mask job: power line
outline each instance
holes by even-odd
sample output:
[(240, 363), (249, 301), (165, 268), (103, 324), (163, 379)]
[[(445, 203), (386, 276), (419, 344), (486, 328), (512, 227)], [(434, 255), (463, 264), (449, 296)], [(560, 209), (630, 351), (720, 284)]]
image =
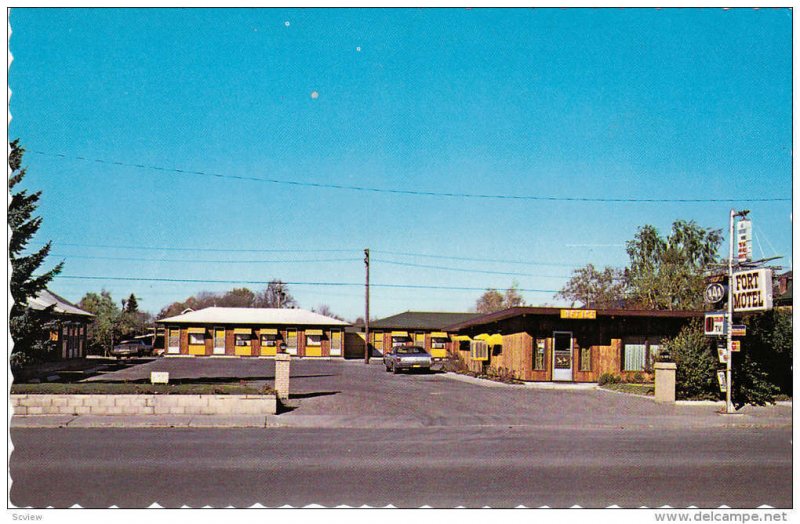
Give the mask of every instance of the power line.
[(453, 256), (403, 252), (378, 250), (372, 250), (373, 252), (391, 255), (417, 257), (439, 259), (478, 262), (485, 262), (522, 265), (534, 265), (560, 267), (577, 267), (573, 264), (569, 264), (551, 263), (520, 260), (507, 260), (483, 258)]
[(484, 270), (461, 268), (457, 268), (442, 266), (419, 264), (392, 261), (383, 259), (372, 259), (375, 261), (394, 265), (444, 270), (470, 273), (493, 274), (500, 275), (521, 276), (525, 276), (545, 278), (570, 278), (569, 276), (553, 275), (545, 275), (529, 273), (511, 272)]
[[(96, 276), (78, 275), (57, 275), (53, 278), (64, 279), (103, 280), (150, 282), (210, 283), (233, 284), (253, 284), (268, 285), (271, 281), (247, 280), (220, 280), (141, 277)], [(396, 284), (371, 284), (370, 287), (378, 287), (400, 289), (431, 289), (477, 291), (487, 291), (485, 287), (436, 286), (424, 285)], [(339, 287), (354, 286), (363, 286), (363, 283), (340, 282), (310, 282), (306, 281), (296, 282), (283, 281), (285, 285), (310, 286), (335, 286)], [(517, 291), (530, 292), (555, 293), (559, 290), (533, 289), (519, 289)]]
[[(356, 252), (359, 250), (353, 249), (250, 249), (228, 248), (211, 248), (195, 247), (187, 248), (183, 247), (161, 246), (146, 246), (91, 244), (61, 242), (53, 241), (52, 244), (59, 246), (82, 247), (114, 249), (152, 250), (161, 251), (208, 252), (241, 252), (264, 253), (323, 253), (328, 252), (332, 253), (336, 252), (343, 253)], [(43, 245), (45, 242), (33, 242), (32, 244), (39, 245)]]
[(181, 259), (159, 258), (129, 257), (97, 256), (87, 255), (49, 254), (54, 258), (104, 260), (131, 261), (169, 262), (190, 263), (238, 264), (286, 263), (305, 263), (328, 262), (344, 262), (359, 261), (360, 259), (354, 258), (305, 259), (265, 260), (222, 260), (200, 259)]
[(526, 195), (512, 195), (429, 191), (381, 188), (361, 186), (311, 182), (216, 173), (208, 171), (198, 171), (143, 164), (138, 164), (39, 151), (30, 151), (31, 153), (46, 156), (134, 168), (186, 175), (194, 175), (227, 179), (234, 179), (300, 187), (309, 187), (379, 193), (421, 196), (459, 198), (539, 201), (588, 202), (623, 203), (700, 203), (763, 202), (790, 201), (790, 198), (723, 198), (671, 199), (641, 198), (562, 197)]

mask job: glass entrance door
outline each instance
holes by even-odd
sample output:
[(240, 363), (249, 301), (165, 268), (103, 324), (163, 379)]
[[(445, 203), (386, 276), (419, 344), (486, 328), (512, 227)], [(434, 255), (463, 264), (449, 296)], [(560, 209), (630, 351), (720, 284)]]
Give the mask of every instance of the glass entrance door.
[(553, 366), (552, 381), (573, 381), (572, 347), (573, 345), (571, 332), (554, 332), (553, 337)]

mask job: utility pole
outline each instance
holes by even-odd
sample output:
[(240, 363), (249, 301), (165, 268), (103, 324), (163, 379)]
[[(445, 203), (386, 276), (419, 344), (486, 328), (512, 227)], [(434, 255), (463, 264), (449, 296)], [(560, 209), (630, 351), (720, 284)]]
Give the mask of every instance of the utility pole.
[(369, 286), (370, 252), (368, 247), (364, 251), (365, 256), (364, 260), (366, 272), (365, 291), (365, 346), (364, 363), (369, 364), (370, 355), (369, 340), (369, 320), (370, 316), (369, 299), (370, 299)]
[(732, 402), (732, 361), (733, 337), (732, 333), (734, 306), (733, 308), (733, 288), (734, 284), (733, 277), (734, 237), (734, 224), (736, 216), (744, 218), (749, 214), (749, 210), (737, 211), (732, 208), (730, 212), (729, 235), (728, 285), (728, 304), (726, 333), (727, 343), (727, 352), (728, 356), (726, 366), (726, 413), (731, 414), (735, 412)]

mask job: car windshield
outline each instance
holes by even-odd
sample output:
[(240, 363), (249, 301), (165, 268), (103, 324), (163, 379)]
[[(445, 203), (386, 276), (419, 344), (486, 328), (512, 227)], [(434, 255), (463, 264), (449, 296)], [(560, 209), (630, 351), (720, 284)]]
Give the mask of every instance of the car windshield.
[(396, 354), (424, 354), (425, 352), (421, 347), (415, 347), (400, 347), (396, 348)]

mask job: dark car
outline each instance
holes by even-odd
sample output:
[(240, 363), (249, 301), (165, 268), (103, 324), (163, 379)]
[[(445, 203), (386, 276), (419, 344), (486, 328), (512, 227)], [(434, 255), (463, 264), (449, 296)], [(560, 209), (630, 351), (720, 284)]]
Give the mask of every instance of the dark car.
[(151, 342), (141, 339), (133, 339), (131, 340), (125, 340), (114, 346), (111, 351), (111, 355), (120, 358), (124, 356), (130, 357), (135, 356), (139, 357), (151, 354), (153, 350), (153, 346)]
[(390, 351), (384, 354), (383, 360), (387, 372), (399, 373), (402, 370), (411, 370), (415, 369), (426, 370), (430, 370), (432, 363), (432, 356), (421, 347), (417, 346), (396, 346)]

